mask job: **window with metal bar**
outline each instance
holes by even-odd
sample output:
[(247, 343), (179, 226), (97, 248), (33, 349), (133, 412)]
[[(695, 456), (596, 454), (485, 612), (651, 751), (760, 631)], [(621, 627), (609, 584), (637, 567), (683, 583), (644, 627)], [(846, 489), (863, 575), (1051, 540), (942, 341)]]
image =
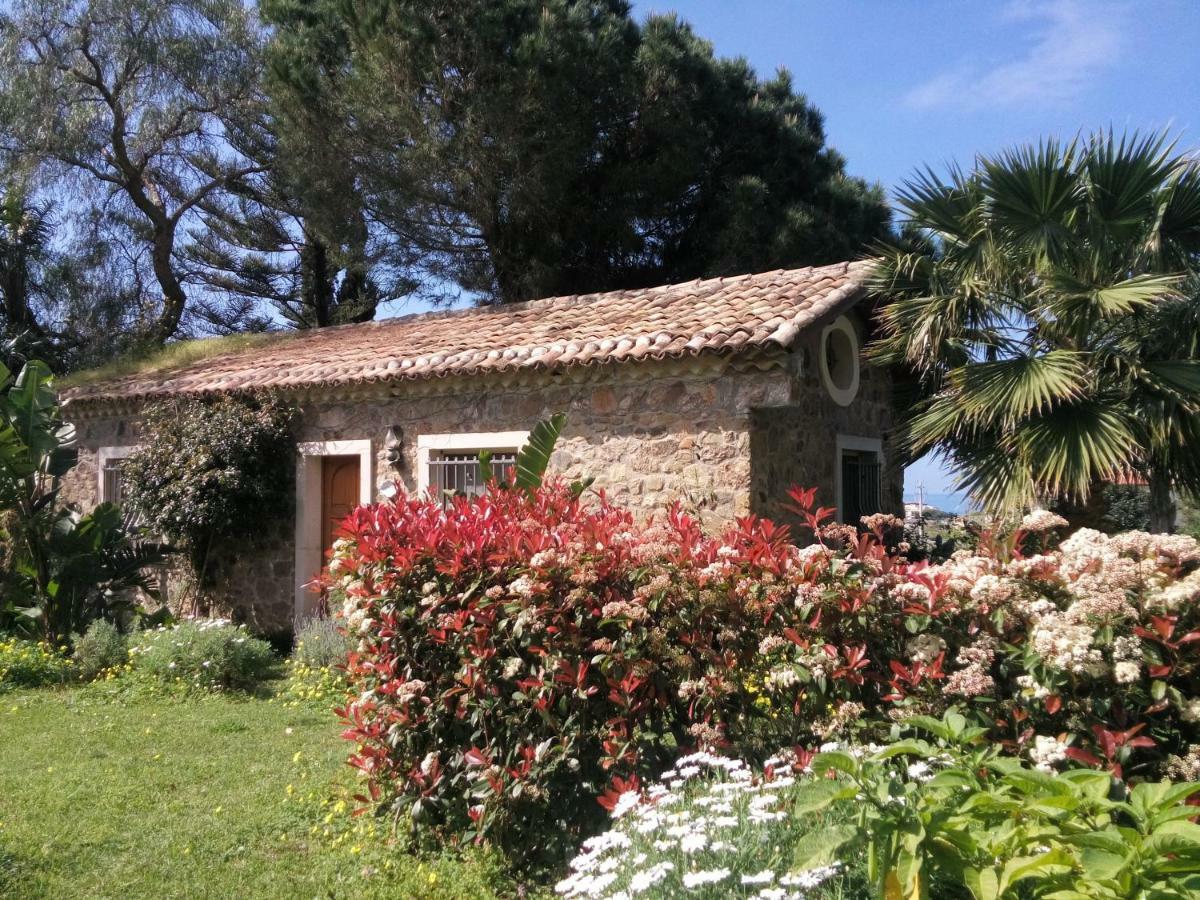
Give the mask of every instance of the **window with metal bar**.
[(860, 525), (860, 519), (864, 516), (881, 512), (881, 466), (877, 455), (873, 453), (850, 451), (844, 451), (841, 459), (842, 473), (842, 521), (847, 524)]
[(124, 489), (122, 467), (126, 459), (117, 457), (105, 459), (102, 472), (103, 478), (103, 484), (101, 501), (111, 503), (120, 506), (124, 498)]
[[(479, 452), (456, 452), (440, 454), (429, 459), (428, 481), (432, 495), (445, 499), (455, 496), (476, 496), (483, 493), (486, 487), (479, 460)], [(502, 481), (508, 479), (515, 468), (516, 455), (515, 451), (490, 451), (493, 476)]]

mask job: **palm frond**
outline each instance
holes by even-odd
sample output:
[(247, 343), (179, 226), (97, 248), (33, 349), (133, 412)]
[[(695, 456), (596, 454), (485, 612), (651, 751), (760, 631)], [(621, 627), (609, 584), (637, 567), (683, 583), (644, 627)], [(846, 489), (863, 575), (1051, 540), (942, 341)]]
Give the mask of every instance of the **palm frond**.
[(1186, 262), (1194, 262), (1194, 256), (1200, 252), (1200, 163), (1190, 161), (1178, 167), (1165, 193), (1163, 205), (1153, 237), (1154, 247), (1167, 265), (1174, 265)]
[(1090, 381), (1088, 355), (1080, 352), (1059, 349), (1043, 354), (972, 364), (950, 373), (948, 380), (956, 393), (955, 402), (960, 414), (981, 425), (1012, 425), (1024, 419), (1046, 413), (1055, 406), (1075, 401), (1083, 397)]
[(1051, 139), (1038, 145), (1007, 151), (998, 157), (981, 159), (990, 220), (997, 230), (1017, 247), (1038, 260), (1057, 260), (1068, 256), (1076, 243), (1074, 229), (1081, 189), (1081, 180), (1075, 166), (1076, 152), (1073, 144), (1065, 148)]
[(963, 175), (959, 170), (952, 168), (949, 182), (944, 181), (929, 168), (920, 170), (897, 190), (897, 199), (905, 222), (921, 231), (935, 235), (940, 241), (959, 246), (966, 246), (976, 242), (982, 233), (981, 208), (982, 196), (977, 182)]
[(954, 447), (949, 454), (950, 469), (955, 478), (955, 487), (969, 495), (977, 505), (994, 513), (1006, 514), (1030, 505), (1037, 497), (1030, 467), (1024, 463), (1010, 447), (999, 441), (984, 441), (976, 444)]
[(1174, 297), (1186, 278), (1185, 274), (1139, 274), (1115, 282), (1103, 284), (1088, 283), (1072, 273), (1056, 270), (1046, 275), (1038, 291), (1042, 308), (1049, 312), (1071, 333), (1086, 332), (1096, 321), (1117, 318), (1154, 305), (1166, 298)]
[(1154, 360), (1143, 362), (1141, 368), (1151, 378), (1149, 382), (1151, 387), (1173, 395), (1176, 399), (1200, 407), (1200, 359), (1184, 359), (1182, 360)]
[(1136, 240), (1145, 223), (1156, 216), (1159, 192), (1167, 181), (1174, 166), (1172, 156), (1173, 144), (1166, 133), (1140, 135), (1135, 132), (1118, 138), (1110, 131), (1092, 137), (1083, 155), (1083, 167), (1087, 180), (1086, 188), (1089, 194), (1088, 212), (1093, 225), (1100, 227), (1121, 241)]
[(1040, 494), (1086, 499), (1093, 484), (1121, 472), (1136, 468), (1140, 461), (1136, 429), (1119, 408), (1113, 408), (1096, 401), (1057, 407), (1048, 414), (1018, 425), (1013, 431), (1013, 441), (1024, 464), (1029, 467), (1032, 481)]

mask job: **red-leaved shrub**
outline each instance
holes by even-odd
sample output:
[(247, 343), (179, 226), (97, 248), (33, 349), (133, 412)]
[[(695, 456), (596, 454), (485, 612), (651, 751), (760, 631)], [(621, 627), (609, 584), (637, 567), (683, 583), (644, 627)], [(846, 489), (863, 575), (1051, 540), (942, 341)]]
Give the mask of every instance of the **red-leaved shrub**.
[(590, 799), (664, 769), (681, 750), (704, 744), (759, 758), (787, 745), (885, 738), (892, 719), (919, 712), (937, 715), (951, 705), (977, 714), (1010, 749), (1047, 768), (1075, 761), (1148, 774), (1200, 765), (1197, 689), (1199, 550), (1191, 539), (1132, 534), (1113, 538), (1082, 531), (1055, 550), (1057, 519), (1033, 516), (1024, 529), (939, 565), (910, 562), (885, 550), (883, 536), (897, 524), (891, 517), (872, 517), (866, 533), (827, 523), (810, 490), (791, 494), (816, 543), (798, 548), (787, 529), (754, 517), (740, 519), (721, 535), (708, 535), (676, 506), (648, 523), (605, 501), (582, 501), (556, 482), (533, 493), (507, 489), (448, 503), (410, 497), (357, 510), (346, 522), (330, 566), (329, 582), (358, 648), (347, 667), (354, 695), (340, 712), (357, 747), (350, 760), (367, 778), (363, 802), (384, 803), (448, 834), (485, 840), (524, 856), (556, 855), (603, 811)]

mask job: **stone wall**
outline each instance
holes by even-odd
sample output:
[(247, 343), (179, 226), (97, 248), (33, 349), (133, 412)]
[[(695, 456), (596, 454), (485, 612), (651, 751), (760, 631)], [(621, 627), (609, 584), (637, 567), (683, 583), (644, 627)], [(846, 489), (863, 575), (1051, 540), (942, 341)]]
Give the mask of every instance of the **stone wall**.
[(849, 406), (839, 406), (823, 386), (816, 367), (819, 332), (799, 341), (796, 350), (802, 357), (791, 383), (789, 402), (775, 407), (757, 407), (751, 413), (750, 454), (753, 464), (750, 502), (753, 513), (795, 525), (796, 521), (784, 511), (788, 486), (817, 487), (817, 504), (834, 507), (838, 435), (881, 439), (883, 460), (881, 498), (884, 511), (902, 515), (903, 470), (894, 441), (895, 418), (891, 378), (886, 370), (868, 365), (862, 366), (858, 394)]
[[(298, 443), (370, 439), (375, 486), (392, 480), (411, 492), (417, 490), (417, 440), (420, 435), (525, 430), (556, 412), (567, 412), (568, 424), (553, 459), (552, 470), (571, 479), (588, 476), (615, 501), (648, 513), (679, 499), (711, 526), (750, 512), (778, 515), (778, 502), (788, 484), (817, 485), (825, 502), (832, 504), (834, 437), (838, 432), (877, 435), (891, 426), (886, 377), (881, 372), (864, 376), (861, 401), (845, 409), (832, 404), (807, 362), (814, 358), (810, 348), (748, 361), (728, 358), (604, 367), (502, 380), (447, 380), (365, 388), (340, 396), (327, 392), (297, 398), (301, 410)], [(214, 562), (213, 612), (230, 613), (265, 633), (290, 628), (294, 609), (295, 559), (295, 509), (265, 510), (256, 539), (241, 546), (221, 548)], [(80, 465), (67, 479), (68, 496), (86, 507), (97, 501), (97, 448), (137, 444), (137, 414), (134, 409), (122, 415), (79, 415)], [(402, 435), (398, 466), (389, 465), (386, 436), (390, 428)]]

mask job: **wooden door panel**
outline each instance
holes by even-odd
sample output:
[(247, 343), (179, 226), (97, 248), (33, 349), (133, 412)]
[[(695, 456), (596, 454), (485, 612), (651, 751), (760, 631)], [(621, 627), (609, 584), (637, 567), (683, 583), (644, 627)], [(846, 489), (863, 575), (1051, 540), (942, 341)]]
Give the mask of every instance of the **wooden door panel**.
[(360, 504), (360, 456), (329, 456), (322, 459), (322, 548), (326, 553), (332, 545), (337, 526)]

